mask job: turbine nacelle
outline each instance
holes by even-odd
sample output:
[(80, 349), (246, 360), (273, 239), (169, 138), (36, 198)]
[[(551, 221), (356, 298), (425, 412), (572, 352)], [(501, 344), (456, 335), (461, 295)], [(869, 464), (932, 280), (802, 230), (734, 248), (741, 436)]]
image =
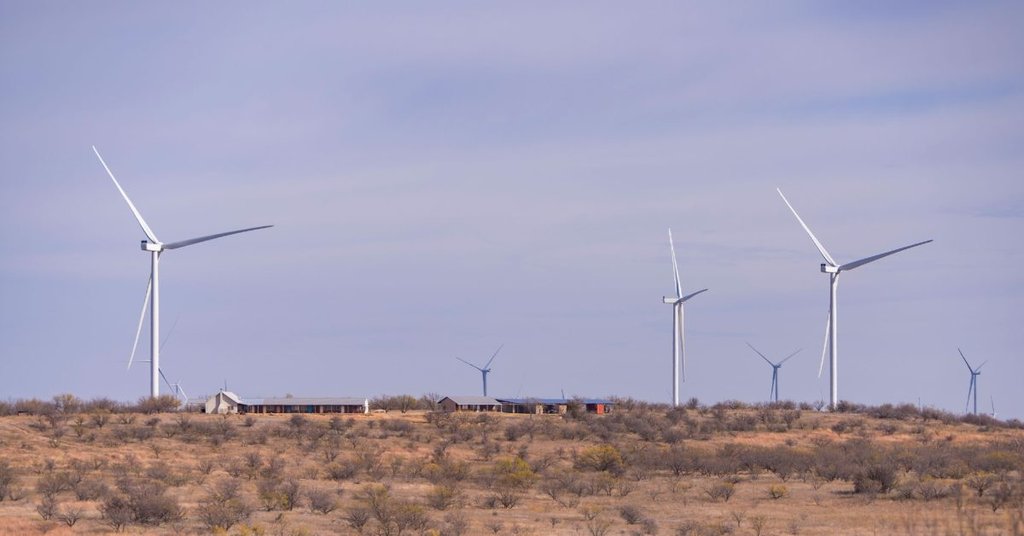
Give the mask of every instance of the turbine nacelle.
[(824, 263), (820, 265), (820, 269), (822, 273), (839, 273), (841, 267), (837, 266), (833, 266)]
[(141, 248), (143, 251), (154, 252), (160, 252), (164, 250), (163, 244), (151, 242), (147, 240), (143, 240), (141, 243)]

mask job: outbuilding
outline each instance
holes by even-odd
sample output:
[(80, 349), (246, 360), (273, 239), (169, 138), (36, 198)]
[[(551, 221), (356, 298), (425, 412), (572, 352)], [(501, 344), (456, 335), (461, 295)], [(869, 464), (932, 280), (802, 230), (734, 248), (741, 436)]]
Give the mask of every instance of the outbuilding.
[(514, 398), (512, 399), (497, 399), (501, 404), (503, 412), (519, 414), (552, 414), (559, 415), (567, 413), (572, 405), (578, 405), (580, 410), (594, 414), (603, 414), (610, 413), (614, 406), (614, 402), (606, 399), (587, 399), (575, 398), (571, 399), (561, 398)]
[(228, 391), (221, 391), (208, 399), (204, 408), (206, 413), (227, 414), (266, 414), (289, 413), (322, 414), (364, 414), (369, 413), (369, 404), (367, 399), (363, 398), (339, 397), (302, 397), (258, 398), (249, 399), (240, 397), (236, 394)]
[(500, 412), (502, 409), (502, 404), (494, 398), (482, 396), (468, 396), (446, 396), (439, 401), (440, 408), (447, 412)]

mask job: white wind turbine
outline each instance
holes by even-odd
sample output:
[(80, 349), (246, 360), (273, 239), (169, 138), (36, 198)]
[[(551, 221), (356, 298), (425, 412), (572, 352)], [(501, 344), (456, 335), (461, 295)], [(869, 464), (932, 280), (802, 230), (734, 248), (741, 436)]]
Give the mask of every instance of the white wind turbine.
[(159, 379), (160, 374), (159, 361), (160, 342), (159, 331), (159, 258), (162, 251), (175, 249), (230, 235), (271, 227), (273, 225), (267, 225), (225, 232), (169, 243), (162, 243), (147, 224), (95, 147), (93, 146), (94, 152), (126, 202), (142, 229), (147, 239), (141, 242), (141, 249), (151, 253), (151, 271), (142, 313), (129, 363), (129, 367), (134, 356), (147, 304), (150, 308), (150, 373), (150, 396), (155, 397), (159, 396)]
[(161, 377), (174, 394), (176, 396), (182, 399), (183, 405), (187, 404), (188, 398), (181, 386), (181, 379), (174, 383), (171, 383), (161, 369), (159, 373)]
[(490, 365), (503, 347), (504, 343), (502, 343), (483, 367), (480, 367), (461, 358), (456, 357), (456, 359), (480, 371), (482, 375), (483, 391), (483, 396), (487, 396), (487, 375), (491, 372)]
[(772, 373), (771, 388), (769, 400), (773, 402), (778, 402), (779, 398), (778, 381), (778, 374), (779, 370), (785, 362), (800, 352), (803, 349), (798, 349), (777, 363), (773, 362), (748, 342), (746, 344), (756, 353), (766, 361), (773, 369)]
[[(971, 374), (971, 376), (965, 411), (971, 407), (972, 397), (973, 392), (973, 414), (977, 415), (977, 378), (981, 373), (981, 369), (987, 361), (982, 362), (977, 368), (973, 368), (967, 360), (962, 351), (958, 347), (958, 351), (969, 370)], [(994, 412), (994, 401), (993, 403), (993, 414)]]
[(674, 246), (671, 229), (668, 230), (675, 286), (675, 297), (663, 297), (663, 303), (673, 305), (673, 351), (672, 374), (672, 394), (673, 406), (679, 406), (679, 387), (680, 379), (685, 380), (685, 348), (684, 325), (684, 303), (697, 295), (707, 291), (707, 288), (683, 296), (678, 266)]
[(835, 409), (838, 404), (838, 382), (837, 359), (838, 354), (837, 341), (837, 289), (840, 272), (848, 271), (896, 253), (915, 247), (932, 242), (932, 240), (927, 240), (844, 264), (837, 263), (803, 221), (781, 191), (777, 189), (778, 193), (807, 233), (826, 262), (821, 265), (821, 272), (829, 274), (830, 278), (830, 302), (826, 328), (826, 335), (821, 362), (819, 366), (819, 377), (821, 376), (826, 350), (830, 355), (830, 408)]

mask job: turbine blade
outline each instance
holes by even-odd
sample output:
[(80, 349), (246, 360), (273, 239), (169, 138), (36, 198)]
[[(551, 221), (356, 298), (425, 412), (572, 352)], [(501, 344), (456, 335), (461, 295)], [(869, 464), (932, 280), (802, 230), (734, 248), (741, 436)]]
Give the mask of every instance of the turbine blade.
[(754, 347), (748, 342), (745, 341), (748, 347), (749, 347), (761, 357), (769, 364), (773, 366), (774, 368), (774, 363), (773, 363), (762, 353)]
[(483, 372), (483, 368), (476, 366), (476, 365), (456, 356), (456, 359), (474, 368)]
[(830, 336), (831, 314), (831, 310), (830, 308), (827, 318), (826, 323), (825, 336), (821, 358), (819, 366), (818, 378), (820, 379), (823, 371), (823, 367), (825, 359), (826, 354), (828, 349)]
[(888, 256), (905, 250), (932, 242), (933, 240), (930, 239), (925, 241), (920, 242), (899, 248), (852, 262), (839, 266), (840, 271), (852, 270), (853, 269)]
[(177, 390), (179, 391), (182, 397), (185, 401), (187, 404), (188, 398), (188, 397), (184, 390), (181, 386), (179, 381), (176, 385)]
[(158, 369), (159, 374), (166, 384), (169, 390), (170, 389), (173, 393), (174, 391), (174, 387), (169, 381), (163, 372), (162, 369)]
[(503, 342), (497, 349), (486, 364), (485, 364), (483, 368), (488, 370), (490, 365), (501, 350), (503, 348), (504, 344)]
[(152, 274), (148, 280), (146, 292), (142, 309), (140, 315), (140, 317), (127, 369), (130, 370), (137, 348), (137, 345), (139, 340), (151, 294), (152, 284)]
[(159, 241), (119, 183), (101, 156), (95, 146), (92, 146), (94, 152), (100, 161), (102, 165), (129, 206), (134, 216), (137, 220), (148, 239), (152, 242), (159, 243)]
[(199, 237), (171, 243), (164, 245), (164, 249), (175, 249), (218, 238), (245, 232), (246, 232), (273, 227), (273, 225), (265, 225), (255, 227), (237, 230)]
[(810, 237), (822, 256), (829, 265), (834, 266), (838, 265), (802, 219), (795, 210), (781, 191), (782, 190), (777, 188), (778, 192), (795, 217)]
[(694, 297), (700, 294), (709, 290), (709, 289), (706, 288), (692, 293), (686, 296), (684, 296), (678, 301), (685, 302)]
[(673, 270), (676, 293), (676, 298), (682, 298), (681, 284), (677, 261), (674, 246), (671, 229), (669, 228), (668, 232), (670, 244), (670, 248), (672, 259)]
[(175, 319), (160, 345), (160, 350), (162, 351), (164, 347), (168, 342), (170, 337), (173, 333), (180, 318), (179, 314)]
[(971, 396), (972, 392), (975, 387), (974, 376), (972, 376), (971, 381), (969, 385), (969, 390), (967, 396), (967, 400), (965, 406), (965, 412), (969, 412)]
[(802, 348), (801, 348), (792, 353), (785, 358), (779, 362), (779, 366), (780, 366), (788, 360), (802, 351)]
[(976, 373), (980, 373), (981, 368), (987, 363), (987, 359), (986, 361), (984, 361), (976, 368), (974, 372)]
[(958, 351), (966, 365), (973, 374), (975, 371), (971, 366), (964, 355), (962, 351), (958, 347)]

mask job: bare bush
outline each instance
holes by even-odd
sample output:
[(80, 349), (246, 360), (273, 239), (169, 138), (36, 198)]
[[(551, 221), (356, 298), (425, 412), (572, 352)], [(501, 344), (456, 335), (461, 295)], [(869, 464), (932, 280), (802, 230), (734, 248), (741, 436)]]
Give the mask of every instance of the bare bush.
[(310, 510), (314, 512), (326, 515), (337, 509), (338, 505), (338, 494), (322, 489), (310, 489), (305, 494)]
[(0, 460), (0, 502), (11, 495), (11, 491), (17, 487), (18, 479), (16, 471), (10, 466), (8, 462), (4, 460)]
[(712, 501), (722, 500), (724, 502), (728, 502), (735, 492), (735, 486), (732, 482), (726, 481), (721, 481), (713, 484), (705, 490), (705, 494), (707, 494)]

